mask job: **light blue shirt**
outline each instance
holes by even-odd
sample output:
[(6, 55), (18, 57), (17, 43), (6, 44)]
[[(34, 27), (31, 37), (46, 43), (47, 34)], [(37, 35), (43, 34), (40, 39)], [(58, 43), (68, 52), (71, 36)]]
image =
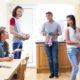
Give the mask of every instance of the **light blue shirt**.
[(7, 50), (5, 53), (4, 48), (4, 42), (0, 41), (0, 58), (7, 57), (9, 53)]

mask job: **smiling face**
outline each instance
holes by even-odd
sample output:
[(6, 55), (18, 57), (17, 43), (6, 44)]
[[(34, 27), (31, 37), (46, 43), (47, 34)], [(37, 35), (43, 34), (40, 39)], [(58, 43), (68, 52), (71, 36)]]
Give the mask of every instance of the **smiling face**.
[(46, 17), (48, 21), (52, 21), (53, 19), (53, 15), (49, 14), (46, 14)]
[(67, 19), (67, 24), (70, 26), (74, 26), (74, 23), (72, 19), (68, 18)]
[(16, 17), (21, 17), (23, 13), (23, 9), (18, 8), (16, 11)]
[(67, 18), (67, 24), (68, 28), (69, 26), (73, 28), (75, 31), (76, 29), (76, 20), (74, 15), (68, 15)]

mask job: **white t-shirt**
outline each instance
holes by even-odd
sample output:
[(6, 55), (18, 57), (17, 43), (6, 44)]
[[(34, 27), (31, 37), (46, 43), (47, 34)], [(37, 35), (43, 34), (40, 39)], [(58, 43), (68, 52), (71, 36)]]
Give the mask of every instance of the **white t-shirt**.
[[(71, 27), (67, 27), (67, 28), (69, 31), (69, 36), (70, 40), (77, 40), (76, 31)], [(77, 48), (79, 46), (68, 44), (67, 43), (67, 48)]]

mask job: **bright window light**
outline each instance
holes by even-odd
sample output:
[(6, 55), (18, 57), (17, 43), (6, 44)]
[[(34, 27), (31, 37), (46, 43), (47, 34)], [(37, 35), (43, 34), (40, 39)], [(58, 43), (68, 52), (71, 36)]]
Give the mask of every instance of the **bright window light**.
[[(38, 7), (36, 9), (36, 16), (35, 14), (36, 18), (36, 26), (35, 31), (37, 31), (35, 34), (37, 37), (38, 40), (43, 39), (45, 39), (41, 36), (40, 31), (42, 27), (43, 23), (47, 21), (45, 14), (46, 12), (51, 11), (53, 14), (53, 19), (59, 23), (61, 25), (62, 31), (64, 34), (64, 30), (66, 26), (66, 16), (70, 14), (74, 14), (74, 7), (72, 5), (62, 4), (42, 4), (38, 5)], [(37, 33), (38, 34), (36, 34), (36, 33)]]

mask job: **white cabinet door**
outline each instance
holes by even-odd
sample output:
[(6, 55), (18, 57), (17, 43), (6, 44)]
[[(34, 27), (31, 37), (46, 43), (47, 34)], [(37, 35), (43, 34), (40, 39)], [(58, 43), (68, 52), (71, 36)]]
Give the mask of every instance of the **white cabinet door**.
[(23, 33), (27, 33), (30, 34), (30, 39), (23, 42), (23, 49), (24, 51), (22, 53), (22, 57), (28, 55), (29, 57), (29, 62), (32, 63), (33, 61), (33, 9), (31, 8), (24, 8), (23, 17), (22, 15), (21, 21), (22, 19), (21, 25), (21, 29)]

